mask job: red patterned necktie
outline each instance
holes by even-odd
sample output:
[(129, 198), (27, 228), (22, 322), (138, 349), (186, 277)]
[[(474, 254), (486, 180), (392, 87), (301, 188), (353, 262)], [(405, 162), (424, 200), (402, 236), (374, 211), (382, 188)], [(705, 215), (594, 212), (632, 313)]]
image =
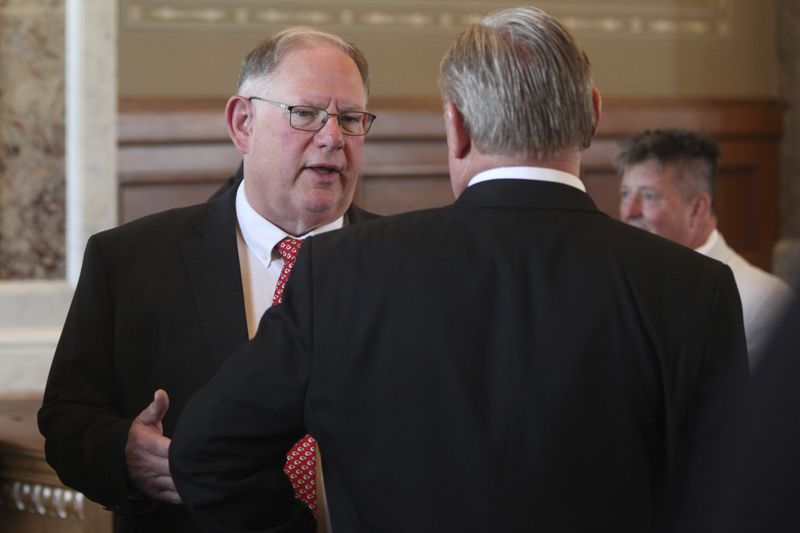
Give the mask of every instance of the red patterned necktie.
[[(289, 477), (295, 493), (295, 497), (307, 504), (316, 517), (317, 512), (316, 499), (316, 443), (313, 437), (306, 435), (288, 452), (284, 470), (285, 474)], [(285, 285), (292, 271), (302, 241), (287, 236), (276, 245), (278, 252), (284, 260), (284, 266), (277, 282), (272, 305), (276, 305), (281, 302)]]
[(301, 240), (296, 239), (289, 237), (284, 237), (276, 246), (277, 251), (283, 259), (284, 265), (280, 275), (278, 279), (272, 301), (272, 305), (276, 305), (281, 302), (283, 295), (285, 285), (293, 269), (299, 249), (302, 244)]

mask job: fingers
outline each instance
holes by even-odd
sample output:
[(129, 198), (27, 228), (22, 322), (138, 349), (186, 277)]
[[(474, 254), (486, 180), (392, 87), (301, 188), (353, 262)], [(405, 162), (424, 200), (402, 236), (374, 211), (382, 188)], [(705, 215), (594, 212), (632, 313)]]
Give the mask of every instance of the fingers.
[(129, 434), (127, 446), (133, 454), (144, 457), (151, 458), (158, 458), (166, 460), (168, 455), (170, 439), (154, 431), (143, 425), (132, 425)]
[(172, 503), (180, 503), (180, 499), (177, 493), (169, 471), (168, 453), (170, 441), (145, 424), (133, 424), (129, 433), (128, 442), (125, 449), (129, 478), (144, 493), (151, 498)]
[(169, 406), (169, 399), (167, 394), (163, 389), (159, 389), (155, 392), (153, 401), (141, 412), (137, 418), (138, 422), (151, 426), (156, 426), (160, 424)]
[(155, 498), (159, 500), (175, 504), (183, 503), (176, 489), (173, 481), (170, 475), (165, 475), (152, 478), (149, 481), (149, 493)]
[(170, 440), (151, 428), (142, 424), (133, 424), (129, 432), (125, 450), (129, 473), (132, 479), (142, 479), (164, 475), (169, 475), (168, 453)]
[(167, 491), (163, 492), (158, 495), (158, 500), (165, 501), (172, 504), (178, 505), (183, 503), (178, 493), (174, 489), (171, 491)]
[(148, 496), (155, 499), (172, 503), (181, 503), (180, 497), (177, 493), (169, 471), (168, 455), (170, 440), (163, 436), (161, 421), (169, 406), (169, 400), (165, 391), (160, 389), (155, 392), (153, 401), (139, 414), (130, 427), (125, 450), (128, 474), (133, 483)]

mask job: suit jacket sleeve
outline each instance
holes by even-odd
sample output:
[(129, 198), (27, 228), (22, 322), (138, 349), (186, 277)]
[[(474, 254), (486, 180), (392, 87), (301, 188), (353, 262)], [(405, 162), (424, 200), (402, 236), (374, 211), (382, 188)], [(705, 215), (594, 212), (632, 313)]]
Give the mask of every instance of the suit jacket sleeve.
[(308, 508), (293, 497), (292, 488), (283, 470), (287, 450), (306, 433), (304, 421), (305, 396), (310, 372), (312, 346), (311, 331), (309, 257), (309, 242), (301, 250), (282, 304), (270, 308), (263, 316), (255, 338), (230, 357), (211, 381), (194, 396), (181, 414), (170, 448), (170, 469), (178, 491), (199, 527), (208, 531), (315, 531), (315, 522)]
[(45, 438), (46, 459), (64, 483), (80, 491), (91, 499), (124, 512), (128, 511), (128, 478), (124, 449), (132, 419), (122, 418), (115, 397), (115, 388), (121, 385), (115, 382), (114, 355), (113, 310), (106, 272), (96, 236), (88, 240), (80, 277), (56, 351), (46, 386), (43, 403), (38, 416), (39, 430)]
[(718, 278), (711, 308), (708, 314), (704, 339), (698, 339), (705, 347), (703, 360), (695, 367), (693, 393), (686, 396), (686, 422), (681, 431), (687, 471), (685, 482), (677, 487), (679, 506), (684, 523), (678, 529), (685, 531), (707, 531), (710, 524), (701, 525), (697, 520), (703, 514), (703, 509), (712, 504), (716, 495), (712, 489), (729, 475), (737, 434), (738, 421), (744, 412), (749, 388), (747, 353), (740, 298), (731, 270), (721, 264), (721, 274)]

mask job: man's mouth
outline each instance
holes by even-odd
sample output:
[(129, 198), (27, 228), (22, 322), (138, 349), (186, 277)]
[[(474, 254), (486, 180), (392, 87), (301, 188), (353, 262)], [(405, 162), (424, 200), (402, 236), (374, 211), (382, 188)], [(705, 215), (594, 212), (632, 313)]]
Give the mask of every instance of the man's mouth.
[(313, 165), (306, 167), (309, 169), (319, 174), (324, 175), (328, 175), (336, 173), (341, 173), (341, 170), (337, 167), (330, 165)]

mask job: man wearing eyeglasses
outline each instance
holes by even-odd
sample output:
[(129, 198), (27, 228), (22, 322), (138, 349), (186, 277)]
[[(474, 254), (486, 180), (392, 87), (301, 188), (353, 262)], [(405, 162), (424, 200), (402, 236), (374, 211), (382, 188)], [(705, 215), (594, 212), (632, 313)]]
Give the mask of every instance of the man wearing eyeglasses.
[[(177, 418), (191, 395), (212, 377), (227, 356), (254, 334), (263, 311), (279, 301), (293, 259), (282, 255), (282, 242), (295, 251), (305, 238), (375, 217), (351, 205), (362, 162), (363, 141), (375, 117), (366, 111), (369, 84), (367, 63), (361, 51), (334, 35), (302, 27), (289, 29), (265, 39), (242, 62), (236, 95), (230, 98), (224, 111), (231, 140), (243, 156), (243, 180), (201, 205), (155, 214), (94, 236), (88, 241), (81, 276), (52, 366), (39, 419), (48, 461), (66, 484), (121, 514), (118, 531), (176, 532), (197, 531), (175, 491), (166, 455)], [(295, 524), (313, 525), (313, 486), (295, 499), (288, 477), (282, 481), (280, 498), (263, 501)], [(305, 440), (301, 450), (313, 458), (313, 441)], [(313, 465), (310, 459), (297, 466), (298, 470)]]
[(466, 29), (451, 46), (440, 66), (451, 185), (457, 199), (449, 206), (394, 216), (308, 239), (287, 288), (286, 304), (267, 310), (256, 338), (238, 351), (184, 409), (170, 448), (170, 464), (177, 489), (201, 526), (208, 532), (301, 531), (262, 501), (274, 493), (284, 447), (306, 430), (314, 434), (323, 450), (332, 531), (336, 533), (645, 532), (656, 530), (671, 518), (673, 500), (690, 474), (717, 467), (713, 454), (731, 419), (728, 401), (748, 379), (740, 303), (730, 268), (609, 218), (597, 209), (578, 177), (582, 151), (590, 144), (600, 113), (600, 94), (593, 88), (589, 60), (567, 28), (535, 7), (496, 10)]

